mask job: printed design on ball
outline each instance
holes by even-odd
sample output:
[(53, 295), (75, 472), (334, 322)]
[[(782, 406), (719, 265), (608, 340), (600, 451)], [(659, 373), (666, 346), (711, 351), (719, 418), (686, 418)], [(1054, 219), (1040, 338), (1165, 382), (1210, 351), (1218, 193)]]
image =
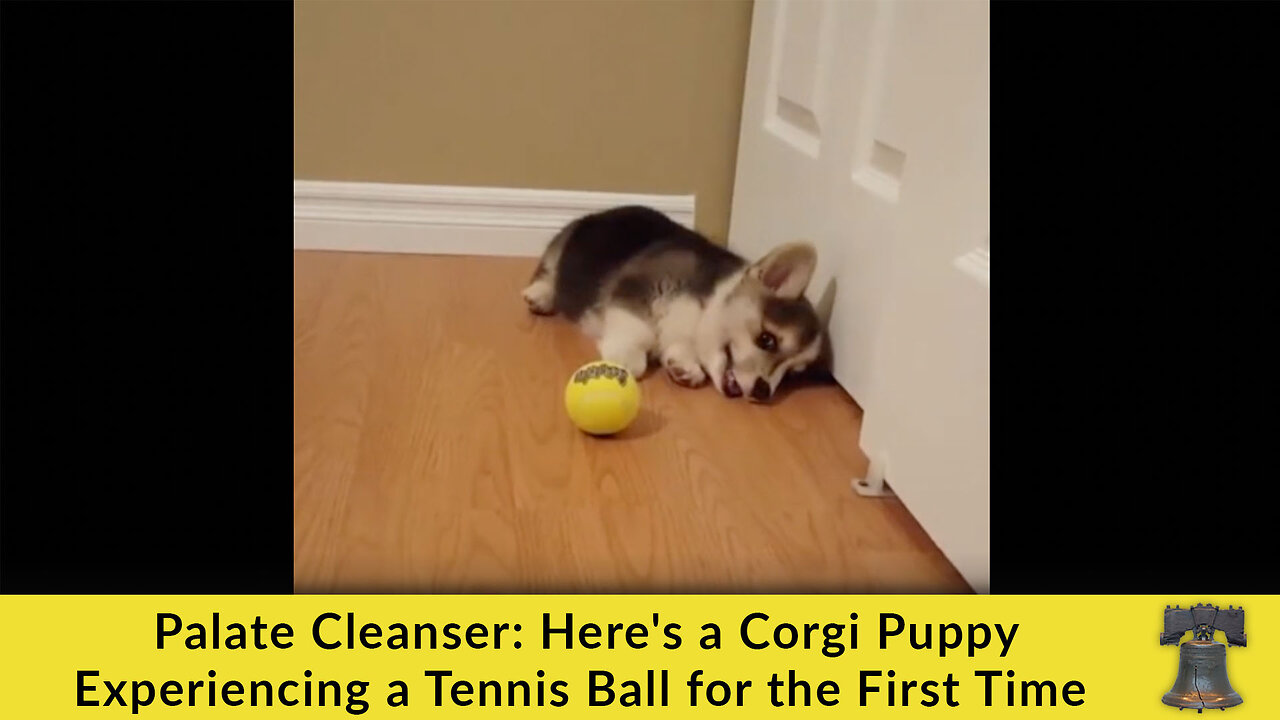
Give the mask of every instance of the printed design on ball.
[(611, 378), (617, 380), (620, 386), (626, 387), (630, 374), (623, 368), (615, 366), (602, 364), (595, 364), (579, 370), (574, 374), (573, 383), (584, 384), (598, 378)]

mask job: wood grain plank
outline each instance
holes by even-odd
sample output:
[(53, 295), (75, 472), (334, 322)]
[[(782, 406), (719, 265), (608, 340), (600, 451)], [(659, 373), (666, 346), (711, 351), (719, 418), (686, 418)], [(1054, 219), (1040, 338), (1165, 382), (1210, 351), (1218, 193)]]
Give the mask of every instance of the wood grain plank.
[(862, 411), (835, 385), (797, 386), (766, 407), (725, 399), (709, 388), (691, 390), (675, 386), (659, 373), (644, 379), (642, 417), (615, 439), (590, 438), (574, 429), (563, 413), (563, 386), (574, 369), (595, 357), (593, 345), (562, 319), (532, 317), (517, 296), (533, 267), (529, 259), (295, 252), (295, 590), (311, 592), (968, 592), (968, 587), (897, 500), (852, 496), (847, 481), (866, 470), (867, 460), (856, 447)]

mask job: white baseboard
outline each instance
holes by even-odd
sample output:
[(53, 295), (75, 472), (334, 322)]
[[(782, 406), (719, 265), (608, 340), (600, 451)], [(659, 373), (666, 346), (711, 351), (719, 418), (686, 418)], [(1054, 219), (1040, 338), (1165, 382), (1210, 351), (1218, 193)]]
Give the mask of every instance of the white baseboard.
[(521, 256), (537, 257), (557, 230), (581, 215), (621, 205), (637, 204), (651, 206), (690, 228), (694, 223), (695, 197), (691, 195), (654, 195), (622, 193), (316, 181), (294, 181), (294, 249), (403, 253)]

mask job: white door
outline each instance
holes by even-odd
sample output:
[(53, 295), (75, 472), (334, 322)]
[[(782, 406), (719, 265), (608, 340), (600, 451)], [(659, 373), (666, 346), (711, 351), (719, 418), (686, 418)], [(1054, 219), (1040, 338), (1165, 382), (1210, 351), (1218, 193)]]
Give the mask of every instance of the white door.
[(818, 304), (829, 303), (836, 378), (865, 410), (861, 446), (911, 512), (975, 589), (986, 593), (989, 582), (989, 5), (979, 0), (758, 0), (755, 4), (729, 241), (737, 251), (755, 257), (781, 241), (806, 238), (818, 247), (819, 265), (809, 296)]

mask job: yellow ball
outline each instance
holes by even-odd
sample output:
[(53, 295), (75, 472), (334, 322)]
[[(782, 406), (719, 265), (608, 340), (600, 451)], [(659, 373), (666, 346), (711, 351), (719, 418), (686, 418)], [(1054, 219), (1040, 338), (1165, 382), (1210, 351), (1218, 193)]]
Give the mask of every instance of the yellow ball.
[(615, 364), (600, 361), (586, 364), (577, 370), (570, 379), (565, 389), (565, 406), (570, 418), (579, 429), (591, 435), (610, 435), (621, 431), (630, 425), (638, 415), (641, 397), (638, 381), (624, 368)]

